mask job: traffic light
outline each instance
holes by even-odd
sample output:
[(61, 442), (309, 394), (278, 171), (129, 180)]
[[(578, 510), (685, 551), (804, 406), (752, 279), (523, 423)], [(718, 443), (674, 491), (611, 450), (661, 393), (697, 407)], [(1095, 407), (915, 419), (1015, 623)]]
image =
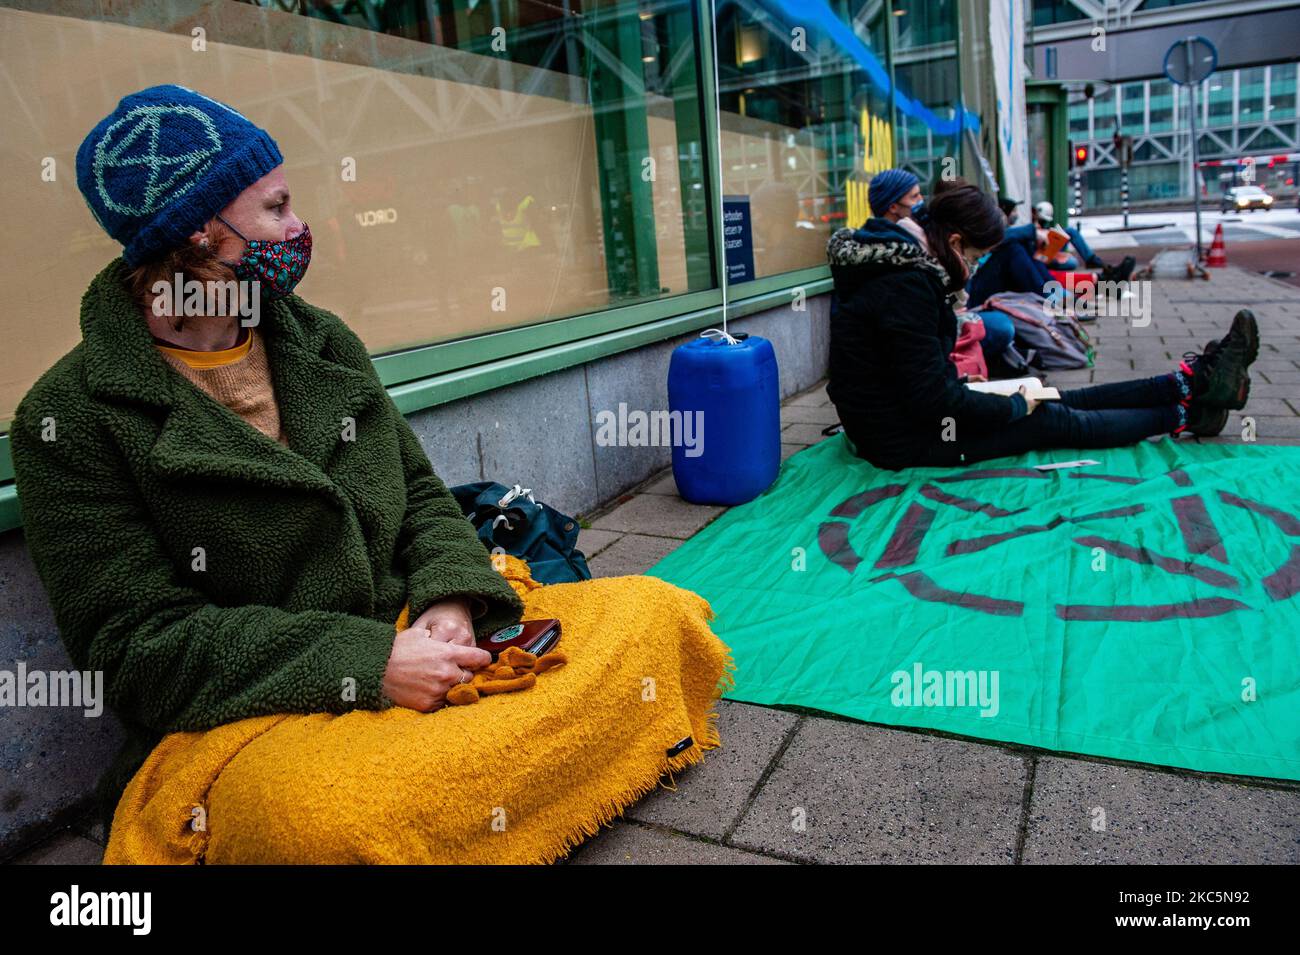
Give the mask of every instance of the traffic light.
[(1076, 167), (1082, 167), (1086, 165), (1088, 158), (1088, 147), (1085, 145), (1076, 145), (1073, 149), (1073, 159)]

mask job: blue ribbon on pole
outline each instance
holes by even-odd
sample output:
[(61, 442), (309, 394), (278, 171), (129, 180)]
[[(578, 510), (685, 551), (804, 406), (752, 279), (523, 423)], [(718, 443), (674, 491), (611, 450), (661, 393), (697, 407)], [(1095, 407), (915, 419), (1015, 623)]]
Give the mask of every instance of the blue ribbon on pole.
[(872, 84), (887, 97), (893, 88), (896, 108), (902, 113), (921, 122), (934, 132), (941, 135), (955, 135), (968, 128), (978, 133), (981, 127), (980, 116), (966, 109), (960, 101), (954, 107), (954, 116), (949, 119), (941, 118), (918, 101), (893, 86), (887, 69), (850, 27), (837, 17), (828, 5), (807, 0), (766, 0), (786, 21), (789, 26), (816, 28), (837, 46), (854, 62), (860, 66)]

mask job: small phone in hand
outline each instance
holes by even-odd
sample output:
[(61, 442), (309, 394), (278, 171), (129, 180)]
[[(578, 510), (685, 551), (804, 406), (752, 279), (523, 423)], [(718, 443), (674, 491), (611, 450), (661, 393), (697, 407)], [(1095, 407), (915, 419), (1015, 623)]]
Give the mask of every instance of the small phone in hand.
[(546, 619), (528, 620), (503, 628), (477, 641), (477, 646), (489, 652), (494, 660), (506, 649), (511, 646), (517, 646), (530, 653), (540, 656), (554, 648), (561, 636), (561, 625), (559, 619), (547, 618)]

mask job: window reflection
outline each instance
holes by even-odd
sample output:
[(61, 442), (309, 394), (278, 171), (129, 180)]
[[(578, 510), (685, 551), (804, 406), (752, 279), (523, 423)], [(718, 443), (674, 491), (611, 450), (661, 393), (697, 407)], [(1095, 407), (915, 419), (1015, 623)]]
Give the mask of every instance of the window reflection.
[(781, 0), (739, 0), (720, 4), (717, 22), (724, 192), (735, 203), (747, 202), (753, 226), (753, 278), (823, 264), (828, 233), (842, 225), (859, 226), (867, 218), (866, 188), (873, 173), (897, 165), (911, 169), (928, 181), (940, 172), (942, 159), (950, 156), (952, 173), (960, 172), (959, 138), (962, 121), (978, 126), (978, 118), (961, 110), (954, 0), (900, 0), (894, 3), (853, 1), (841, 7)]
[[(431, 0), (267, 0), (206, 5), (158, 0), (94, 5), (94, 20), (71, 15), (59, 0), (24, 0), (22, 12), (0, 7), (6, 54), (0, 68), (0, 115), (6, 121), (5, 154), (17, 169), (48, 155), (71, 170), (80, 140), (124, 95), (152, 84), (175, 83), (219, 96), (273, 133), (286, 157), (286, 174), (318, 241), (302, 294), (343, 317), (377, 354), (714, 288), (702, 133), (696, 5), (688, 0), (659, 0), (651, 7), (627, 0), (562, 0), (466, 3)], [(6, 418), (34, 375), (77, 342), (78, 299), (92, 277), (120, 251), (94, 225), (71, 179), (56, 203), (13, 176), (2, 197), (24, 223), (7, 237), (6, 299), (69, 318), (35, 336), (23, 327), (25, 308), (4, 309), (0, 334), (23, 344), (0, 359), (0, 421)], [(62, 249), (63, 282), (43, 282), (23, 248)], [(191, 29), (204, 26), (205, 50), (193, 51)]]

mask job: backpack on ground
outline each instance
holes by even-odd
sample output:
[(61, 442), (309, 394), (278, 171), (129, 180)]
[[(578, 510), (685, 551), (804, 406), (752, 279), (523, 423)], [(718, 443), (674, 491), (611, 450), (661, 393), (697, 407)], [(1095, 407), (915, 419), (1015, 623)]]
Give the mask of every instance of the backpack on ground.
[(1025, 355), (1029, 364), (1043, 370), (1055, 370), (1093, 367), (1095, 350), (1087, 333), (1069, 311), (1048, 309), (1044, 296), (1031, 292), (1003, 292), (992, 296), (983, 304), (983, 308), (994, 308), (1010, 316), (1015, 326), (1015, 341)]
[(450, 488), (465, 515), (475, 528), (488, 551), (500, 550), (527, 561), (533, 580), (543, 584), (574, 582), (592, 579), (585, 557), (576, 547), (580, 530), (578, 521), (543, 503), (536, 502), (530, 489), (516, 485), (509, 487), (493, 482), (476, 482)]

